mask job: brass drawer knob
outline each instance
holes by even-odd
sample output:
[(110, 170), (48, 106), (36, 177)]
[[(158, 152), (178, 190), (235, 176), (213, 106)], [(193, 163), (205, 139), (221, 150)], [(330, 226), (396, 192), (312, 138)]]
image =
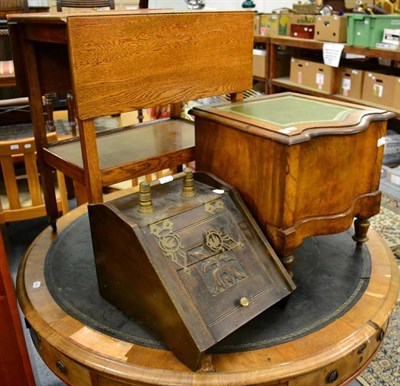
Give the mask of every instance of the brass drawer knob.
[(66, 374), (68, 373), (68, 371), (63, 361), (61, 360), (57, 360), (56, 365), (58, 369), (61, 373)]
[(249, 299), (246, 297), (242, 297), (240, 300), (240, 305), (244, 307), (248, 307), (250, 303)]

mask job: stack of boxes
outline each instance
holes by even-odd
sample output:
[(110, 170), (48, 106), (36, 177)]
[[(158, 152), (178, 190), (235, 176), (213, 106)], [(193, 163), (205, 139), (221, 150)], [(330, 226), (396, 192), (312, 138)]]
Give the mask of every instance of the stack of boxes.
[[(327, 94), (331, 94), (335, 93), (337, 74), (338, 69), (334, 67), (318, 62), (293, 58), (292, 57), (291, 62), (290, 81), (291, 81), (300, 85), (314, 89)], [(314, 34), (315, 40), (319, 40), (329, 42), (341, 43), (346, 41), (346, 18), (341, 16), (323, 16), (319, 15), (315, 17), (315, 23)]]
[[(348, 22), (347, 44), (362, 47), (391, 49), (399, 51), (400, 15), (375, 15), (353, 14), (347, 16)], [(362, 72), (362, 84), (354, 83), (352, 87), (361, 89), (361, 99), (367, 101), (400, 110), (400, 77), (389, 74), (377, 69), (377, 71), (366, 70)]]
[(334, 91), (334, 85), (336, 73), (336, 68), (326, 65), (322, 63), (305, 60), (294, 58), (291, 59), (290, 74), (290, 81), (300, 85), (304, 87), (314, 89), (327, 94), (332, 94)]
[[(308, 35), (307, 38), (314, 39), (314, 34), (310, 35), (310, 30), (314, 31), (314, 27), (316, 18), (316, 15), (308, 14), (303, 15), (295, 14), (270, 14), (262, 13), (255, 15), (255, 35), (258, 36), (272, 37), (283, 36), (293, 36), (296, 30), (305, 30), (304, 35)], [(306, 31), (303, 27), (306, 27)], [(301, 36), (296, 36), (300, 38)]]
[[(400, 77), (392, 74), (396, 71), (392, 67), (385, 73), (385, 67), (377, 66), (371, 69), (370, 60), (356, 61), (354, 65), (347, 63), (344, 67), (336, 68), (317, 62), (295, 58), (291, 58), (290, 81), (307, 88), (311, 88), (327, 94), (339, 94), (345, 97), (370, 102), (400, 111)], [(335, 15), (329, 16), (315, 16), (315, 31), (314, 38), (319, 41), (337, 43), (346, 43), (350, 45), (372, 48), (380, 48), (386, 38), (393, 42), (399, 34), (400, 28), (400, 15), (378, 15), (349, 14), (342, 16)], [(400, 51), (400, 46), (392, 43), (392, 48)]]

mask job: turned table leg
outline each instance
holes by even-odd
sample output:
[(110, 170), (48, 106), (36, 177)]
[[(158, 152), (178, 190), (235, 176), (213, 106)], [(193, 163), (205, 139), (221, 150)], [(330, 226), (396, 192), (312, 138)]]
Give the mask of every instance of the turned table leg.
[(357, 247), (361, 247), (368, 239), (367, 233), (370, 225), (370, 221), (367, 219), (363, 219), (357, 218), (354, 222), (355, 233), (353, 237), (352, 237), (356, 242)]

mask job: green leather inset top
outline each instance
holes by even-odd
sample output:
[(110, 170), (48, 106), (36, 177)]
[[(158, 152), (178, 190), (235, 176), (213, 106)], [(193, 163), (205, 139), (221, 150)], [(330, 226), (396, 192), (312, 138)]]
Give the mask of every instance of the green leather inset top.
[(260, 120), (277, 126), (286, 127), (315, 122), (339, 122), (346, 119), (350, 113), (359, 110), (341, 105), (318, 101), (291, 95), (283, 97), (257, 100), (245, 103), (217, 107), (218, 110), (224, 111), (240, 115), (249, 118)]

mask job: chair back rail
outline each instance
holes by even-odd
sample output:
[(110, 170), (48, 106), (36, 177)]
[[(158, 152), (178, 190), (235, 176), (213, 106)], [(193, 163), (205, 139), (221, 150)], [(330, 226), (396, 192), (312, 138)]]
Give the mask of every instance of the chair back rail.
[(251, 88), (253, 37), (252, 25), (254, 17), (252, 13), (239, 11), (235, 12), (174, 13), (152, 11), (144, 14), (139, 14), (134, 17), (122, 14), (94, 16), (79, 16), (68, 18), (69, 53), (72, 75), (73, 91), (76, 102), (78, 118), (82, 120), (155, 106), (176, 103), (219, 95), (242, 92)]
[(62, 7), (69, 8), (89, 8), (108, 7), (111, 9), (115, 9), (115, 4), (114, 0), (57, 0), (56, 4), (58, 12), (62, 11)]

